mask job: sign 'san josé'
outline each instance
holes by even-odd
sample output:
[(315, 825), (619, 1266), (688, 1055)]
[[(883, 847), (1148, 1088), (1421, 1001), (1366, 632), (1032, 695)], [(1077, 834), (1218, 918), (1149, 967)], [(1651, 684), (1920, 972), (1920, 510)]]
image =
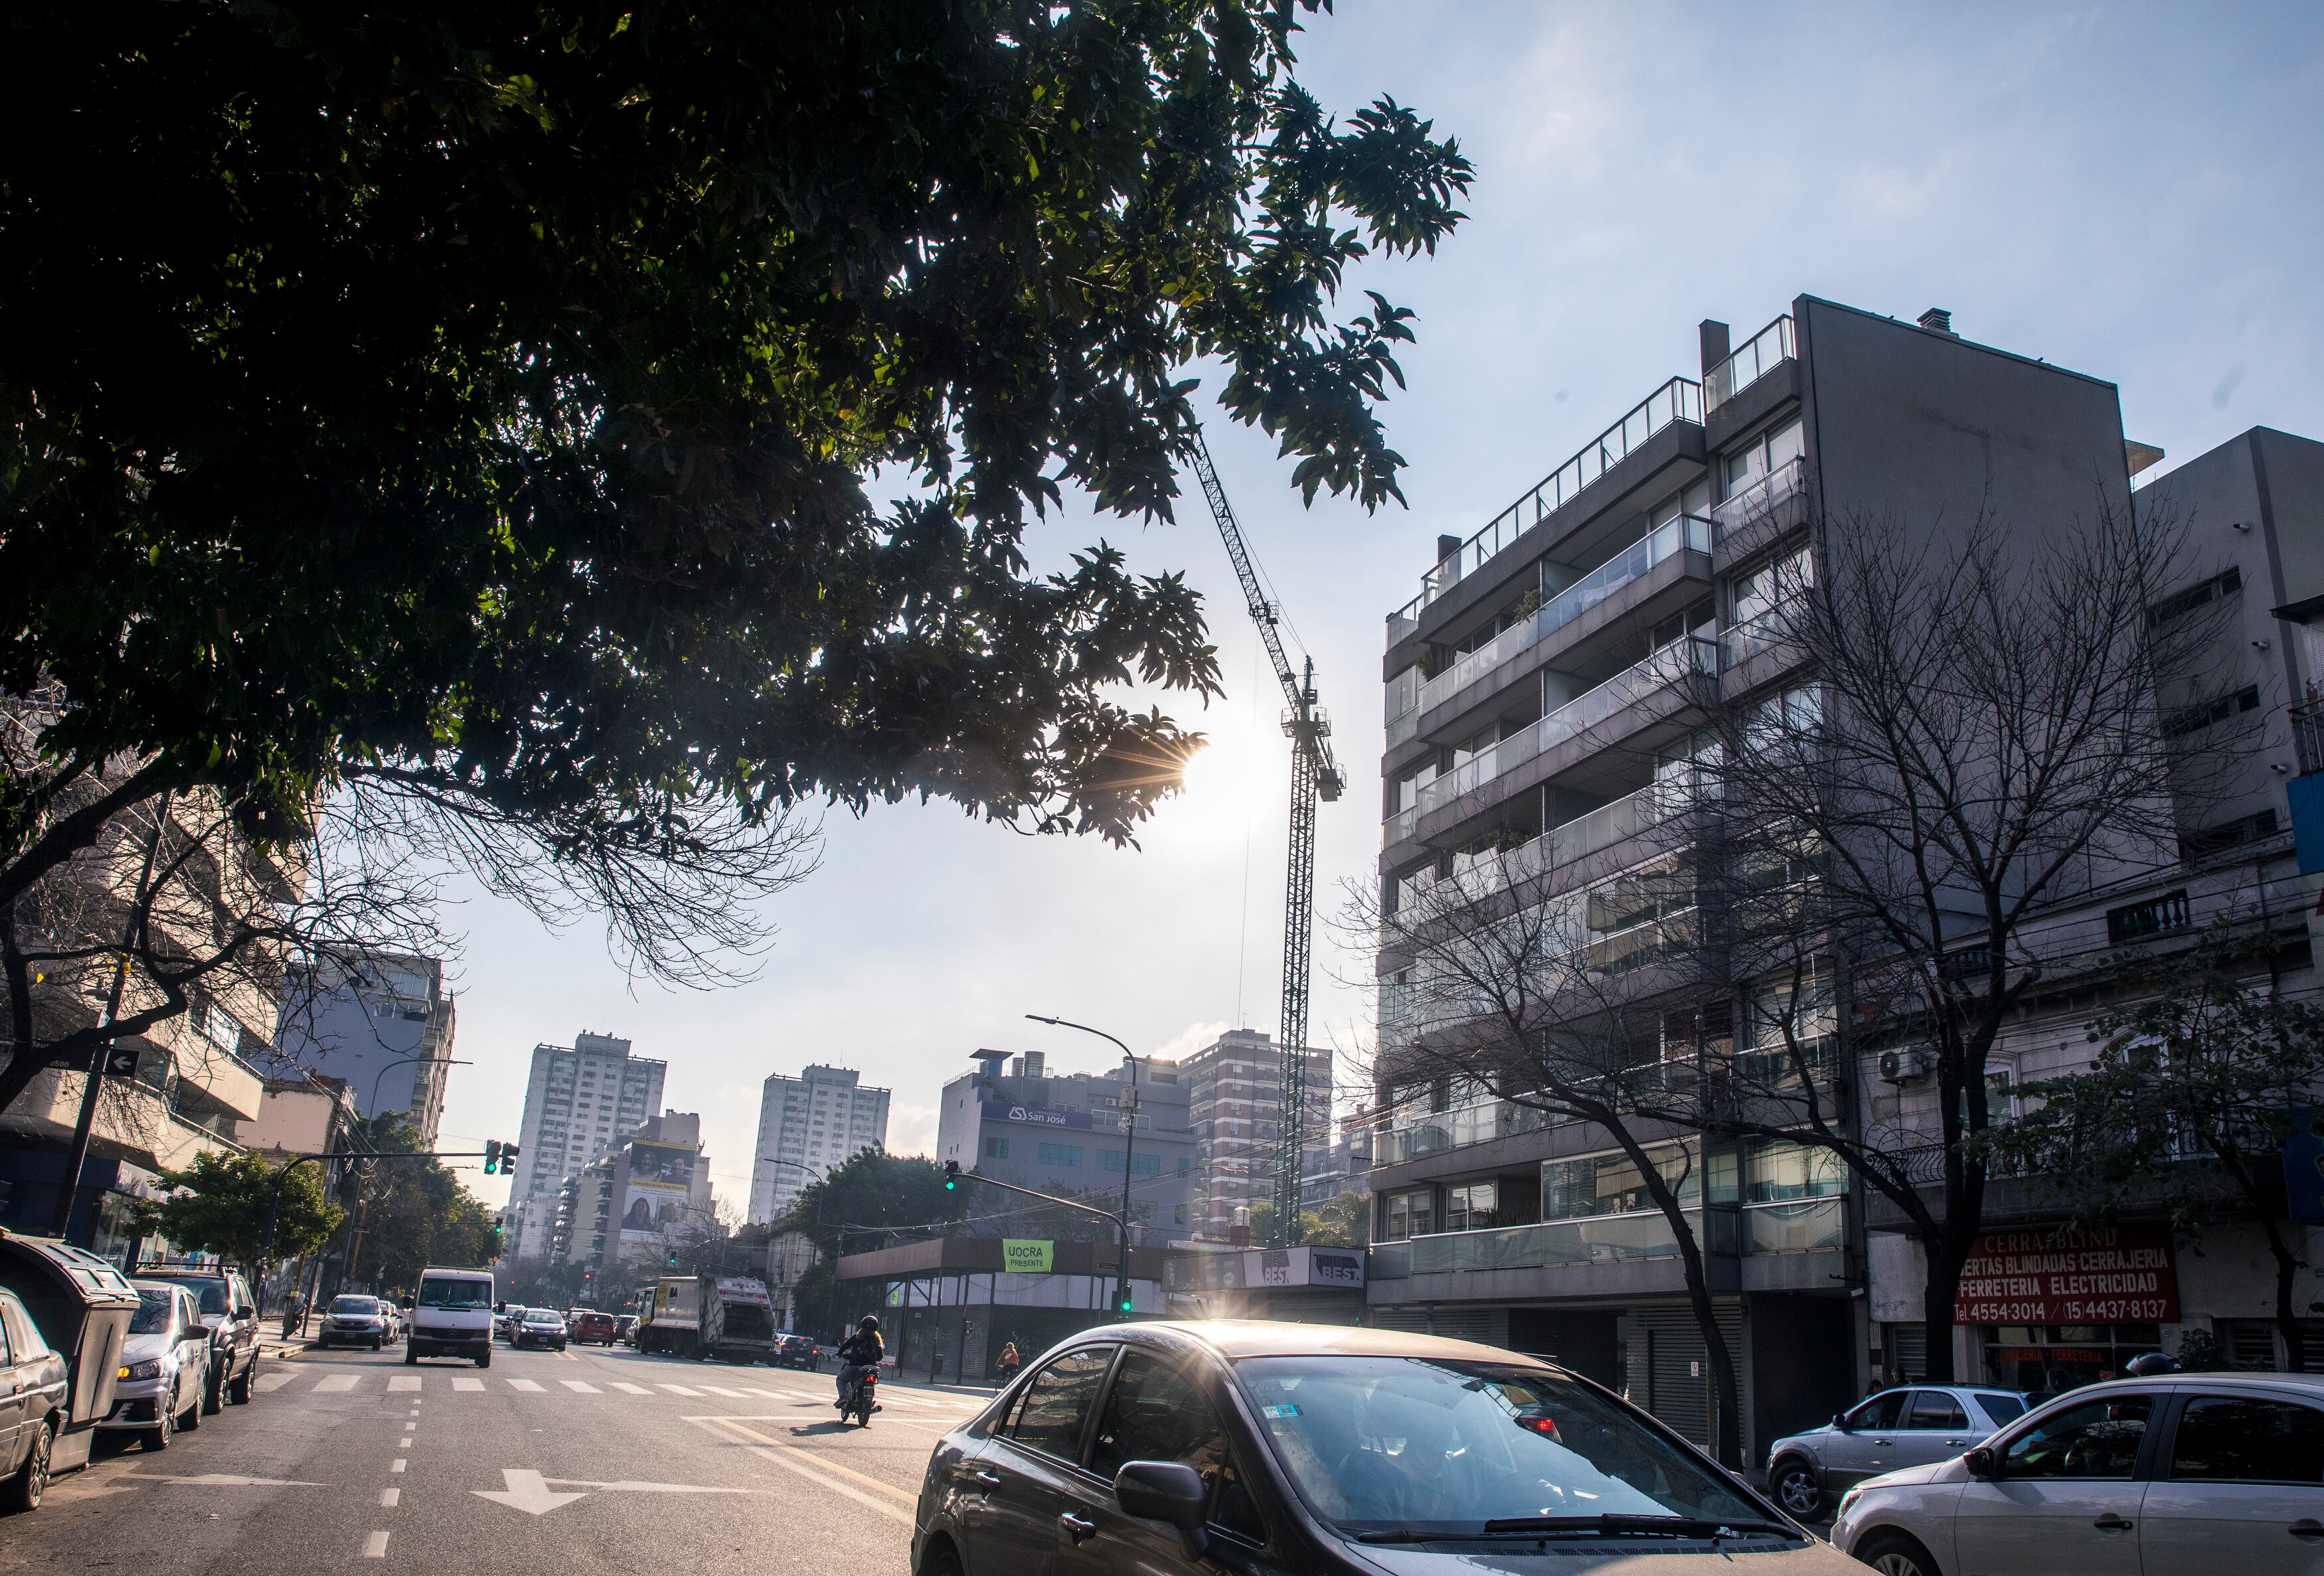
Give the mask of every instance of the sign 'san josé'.
[(1966, 1261), (1957, 1296), (1955, 1317), (1961, 1323), (1986, 1325), (2028, 1325), (2174, 1323), (2180, 1314), (2169, 1232), (2161, 1223), (2134, 1223), (2081, 1230), (2067, 1229), (1983, 1233)]

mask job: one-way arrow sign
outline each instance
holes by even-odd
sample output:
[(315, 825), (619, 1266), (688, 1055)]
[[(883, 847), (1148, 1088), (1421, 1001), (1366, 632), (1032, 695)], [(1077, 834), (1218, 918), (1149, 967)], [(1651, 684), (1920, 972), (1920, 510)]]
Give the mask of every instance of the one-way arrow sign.
[[(550, 1479), (536, 1470), (503, 1469), (504, 1488), (498, 1490), (471, 1490), (473, 1494), (536, 1516), (586, 1496), (588, 1491), (689, 1494), (752, 1494), (763, 1491), (748, 1488), (689, 1485), (633, 1480), (599, 1481), (574, 1479)], [(580, 1491), (560, 1492), (551, 1488), (552, 1484), (563, 1485)]]

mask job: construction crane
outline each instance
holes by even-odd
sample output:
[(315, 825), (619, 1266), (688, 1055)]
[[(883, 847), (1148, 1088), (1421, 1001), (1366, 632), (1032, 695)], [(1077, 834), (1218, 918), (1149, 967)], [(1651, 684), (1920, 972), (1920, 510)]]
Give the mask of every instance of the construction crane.
[(1296, 674), (1278, 634), (1279, 608), (1265, 597), (1236, 518), (1198, 430), (1190, 447), (1194, 468), (1287, 704), (1282, 716), (1282, 731), (1294, 742), (1280, 1030), (1281, 1098), (1274, 1171), (1276, 1218), (1283, 1246), (1297, 1242), (1307, 1117), (1306, 1041), (1309, 1012), (1316, 802), (1338, 800), (1346, 781), (1331, 751), (1329, 717), (1317, 703), (1312, 656)]

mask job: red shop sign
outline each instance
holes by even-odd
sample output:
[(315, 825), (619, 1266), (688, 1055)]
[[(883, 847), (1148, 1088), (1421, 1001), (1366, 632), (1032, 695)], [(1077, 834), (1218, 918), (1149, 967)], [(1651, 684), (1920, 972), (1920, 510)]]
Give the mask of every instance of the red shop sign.
[(1961, 1323), (1980, 1325), (2034, 1325), (2176, 1323), (2179, 1304), (2169, 1231), (2160, 1223), (2136, 1223), (2082, 1230), (2063, 1229), (1994, 1232), (1980, 1234), (1968, 1258), (1957, 1295), (1955, 1319)]

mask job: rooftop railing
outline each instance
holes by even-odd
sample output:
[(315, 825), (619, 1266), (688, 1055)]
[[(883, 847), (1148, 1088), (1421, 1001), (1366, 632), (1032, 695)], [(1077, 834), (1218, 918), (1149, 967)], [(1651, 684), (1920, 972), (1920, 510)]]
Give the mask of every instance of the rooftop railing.
[(1422, 609), (1515, 542), (1518, 535), (1572, 499), (1662, 429), (1680, 421), (1702, 424), (1704, 408), (1702, 385), (1692, 380), (1673, 377), (1424, 576), (1420, 596), (1388, 617), (1390, 642), (1409, 632)]
[(1683, 515), (1664, 522), (1579, 580), (1554, 594), (1540, 609), (1418, 687), (1415, 711), (1423, 712), (1448, 698), (1485, 674), (1560, 630), (1683, 549), (1708, 554), (1713, 539), (1711, 521), (1707, 517)]
[(1708, 373), (1702, 384), (1704, 410), (1715, 409), (1783, 363), (1796, 356), (1794, 319), (1788, 315), (1781, 316)]

